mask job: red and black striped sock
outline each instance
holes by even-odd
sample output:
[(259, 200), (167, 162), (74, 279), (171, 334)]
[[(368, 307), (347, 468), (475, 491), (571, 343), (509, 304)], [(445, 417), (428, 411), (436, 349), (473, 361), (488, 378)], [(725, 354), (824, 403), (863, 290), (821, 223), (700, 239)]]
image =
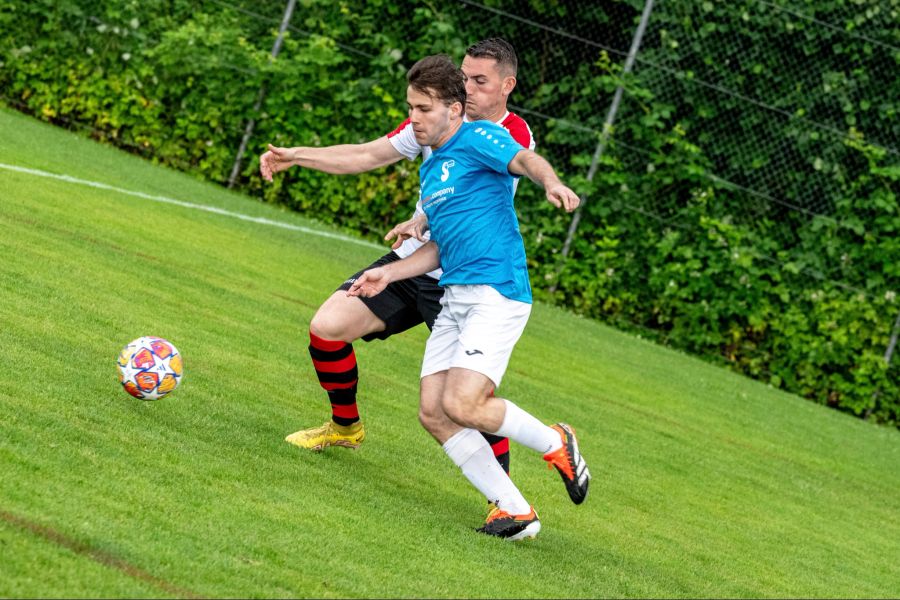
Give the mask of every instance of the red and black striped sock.
[(482, 436), (487, 440), (491, 447), (496, 459), (507, 474), (509, 476), (510, 469), (509, 438), (481, 432)]
[(356, 400), (358, 373), (356, 358), (352, 345), (342, 341), (336, 341), (323, 339), (310, 332), (309, 352), (321, 386), (328, 394), (332, 409), (332, 419), (337, 424), (347, 426), (360, 420)]

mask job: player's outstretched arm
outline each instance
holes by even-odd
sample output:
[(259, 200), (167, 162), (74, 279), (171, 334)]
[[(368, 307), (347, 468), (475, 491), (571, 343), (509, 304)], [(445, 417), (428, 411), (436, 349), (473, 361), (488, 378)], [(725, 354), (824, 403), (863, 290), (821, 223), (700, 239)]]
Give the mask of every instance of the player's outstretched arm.
[(576, 193), (561, 182), (550, 164), (543, 158), (531, 150), (523, 150), (518, 152), (508, 166), (509, 172), (518, 175), (524, 175), (545, 189), (547, 200), (555, 206), (564, 208), (567, 212), (571, 212), (578, 207), (580, 200)]
[(392, 245), (392, 249), (398, 249), (407, 239), (414, 238), (423, 242), (427, 241), (424, 234), (429, 230), (429, 226), (427, 216), (423, 214), (416, 214), (414, 217), (397, 225), (386, 234), (384, 240), (389, 241), (397, 237), (396, 241)]
[(268, 181), (272, 181), (274, 174), (294, 166), (298, 166), (317, 170), (332, 174), (353, 174), (365, 172), (397, 162), (404, 156), (393, 147), (386, 135), (369, 142), (360, 144), (347, 144), (322, 147), (297, 147), (285, 148), (268, 145), (268, 150), (260, 156), (260, 175)]
[(347, 292), (347, 296), (357, 296), (372, 297), (384, 290), (391, 282), (421, 275), (433, 270), (440, 266), (440, 262), (438, 248), (434, 242), (428, 242), (417, 250), (407, 258), (365, 271), (356, 279)]

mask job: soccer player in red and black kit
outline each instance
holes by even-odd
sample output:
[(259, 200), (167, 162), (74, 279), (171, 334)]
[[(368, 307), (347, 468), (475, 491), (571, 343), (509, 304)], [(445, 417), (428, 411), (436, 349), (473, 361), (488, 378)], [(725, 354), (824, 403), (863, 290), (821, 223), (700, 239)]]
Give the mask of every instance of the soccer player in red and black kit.
[[(438, 313), (443, 290), (438, 284), (440, 270), (392, 284), (382, 293), (372, 298), (348, 297), (346, 291), (363, 271), (399, 260), (412, 254), (423, 242), (408, 234), (392, 251), (349, 278), (321, 305), (310, 323), (310, 354), (321, 385), (327, 392), (332, 408), (332, 417), (320, 427), (298, 431), (286, 437), (288, 443), (317, 452), (329, 446), (358, 447), (366, 435), (357, 407), (358, 369), (352, 344), (356, 340), (384, 339), (424, 322), (431, 329)], [(260, 158), (260, 173), (271, 182), (273, 174), (294, 166), (310, 168), (333, 174), (354, 174), (368, 171), (394, 163), (403, 158), (413, 160), (420, 154), (427, 160), (432, 148), (418, 144), (411, 122), (407, 119), (391, 133), (366, 143), (318, 147), (269, 148)], [(488, 120), (502, 125), (523, 148), (534, 149), (535, 144), (529, 127), (523, 119), (507, 110), (507, 101), (516, 84), (517, 58), (513, 48), (506, 40), (492, 38), (477, 43), (468, 48), (461, 67), (466, 79), (467, 100), (465, 110), (467, 121)], [(507, 438), (483, 434), (491, 445), (495, 456), (505, 471), (509, 473), (509, 443)], [(407, 232), (422, 212), (418, 203), (412, 218), (405, 223)], [(420, 413), (421, 424), (431, 432), (428, 414)], [(394, 232), (404, 231), (402, 224)]]

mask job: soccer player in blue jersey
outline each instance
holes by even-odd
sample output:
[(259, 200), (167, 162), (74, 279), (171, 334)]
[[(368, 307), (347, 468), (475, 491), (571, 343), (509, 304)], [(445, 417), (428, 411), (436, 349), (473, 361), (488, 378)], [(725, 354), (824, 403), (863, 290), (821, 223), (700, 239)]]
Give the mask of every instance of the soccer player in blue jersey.
[[(315, 373), (330, 402), (332, 416), (321, 426), (301, 429), (287, 436), (286, 441), (298, 447), (316, 451), (332, 446), (358, 448), (367, 435), (357, 405), (357, 389), (360, 375), (353, 344), (359, 340), (385, 339), (423, 323), (430, 329), (438, 313), (443, 290), (438, 284), (440, 270), (393, 284), (375, 298), (346, 297), (345, 292), (363, 268), (346, 280), (317, 310), (309, 325), (309, 350)], [(516, 85), (518, 59), (513, 46), (499, 37), (480, 40), (467, 49), (461, 68), (466, 77), (466, 118), (470, 120), (489, 120), (503, 126), (525, 148), (534, 149), (535, 141), (526, 120), (508, 110), (507, 102)], [(387, 135), (365, 143), (318, 147), (271, 148), (260, 157), (260, 173), (270, 182), (276, 173), (295, 166), (337, 174), (361, 173), (405, 159), (428, 158), (432, 149), (416, 142), (411, 122), (408, 118)], [(423, 242), (417, 236), (403, 235), (406, 230), (414, 231), (418, 221), (412, 219), (396, 229), (402, 239), (366, 269), (410, 256)], [(485, 434), (499, 463), (510, 473), (509, 439)], [(414, 216), (422, 213), (417, 205)], [(421, 423), (428, 430), (428, 420)]]
[(492, 391), (499, 386), (514, 347), (530, 315), (532, 298), (524, 249), (513, 204), (513, 176), (525, 175), (545, 188), (548, 201), (571, 212), (579, 205), (578, 195), (561, 183), (546, 160), (517, 144), (505, 129), (488, 121), (464, 122), (465, 77), (446, 55), (436, 55), (418, 61), (408, 72), (407, 102), (416, 140), (434, 151), (420, 168), (421, 199), (431, 233), (431, 240), (407, 258), (363, 272), (348, 290), (348, 295), (374, 297), (393, 282), (443, 268), (441, 309), (426, 346), (421, 375), (420, 411), (433, 426), (428, 429), (471, 483), (496, 505), (480, 532), (512, 540), (536, 536), (541, 524), (533, 508), (496, 461), (481, 431), (503, 436), (541, 453), (546, 461), (559, 472), (573, 503), (580, 504), (586, 496), (591, 475), (579, 450), (574, 430), (567, 424), (546, 425), (510, 401), (492, 396)]

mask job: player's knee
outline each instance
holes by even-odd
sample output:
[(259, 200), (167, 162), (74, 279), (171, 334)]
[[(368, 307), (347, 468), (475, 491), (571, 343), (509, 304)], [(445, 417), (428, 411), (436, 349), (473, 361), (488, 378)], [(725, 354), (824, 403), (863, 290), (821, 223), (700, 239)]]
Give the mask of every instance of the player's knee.
[(350, 343), (365, 336), (385, 329), (385, 323), (378, 318), (370, 309), (357, 298), (349, 298), (342, 292), (336, 292), (318, 309), (310, 323), (310, 332), (321, 338), (332, 340), (339, 340)]
[(442, 397), (442, 407), (445, 414), (454, 422), (464, 427), (474, 427), (478, 420), (478, 414), (481, 404), (478, 400), (477, 395), (456, 391), (449, 391)]
[(439, 426), (442, 421), (439, 416), (435, 411), (420, 407), (418, 417), (420, 424), (428, 431), (433, 433)]
[(446, 422), (447, 418), (443, 411), (440, 400), (439, 391), (430, 389), (426, 389), (424, 383), (420, 396), (418, 416), (420, 424), (428, 431), (434, 433), (435, 429), (441, 426), (441, 424)]
[(314, 316), (310, 323), (310, 332), (320, 338), (331, 340), (340, 340), (348, 342), (353, 341), (352, 339), (347, 339), (348, 329), (346, 321), (341, 313), (322, 307)]
[(457, 424), (465, 427), (467, 425), (465, 421), (465, 414), (449, 397), (444, 404), (444, 411), (448, 418)]
[(320, 316), (317, 312), (310, 323), (309, 329), (311, 334), (324, 339), (336, 339), (331, 335), (332, 331), (328, 320)]

